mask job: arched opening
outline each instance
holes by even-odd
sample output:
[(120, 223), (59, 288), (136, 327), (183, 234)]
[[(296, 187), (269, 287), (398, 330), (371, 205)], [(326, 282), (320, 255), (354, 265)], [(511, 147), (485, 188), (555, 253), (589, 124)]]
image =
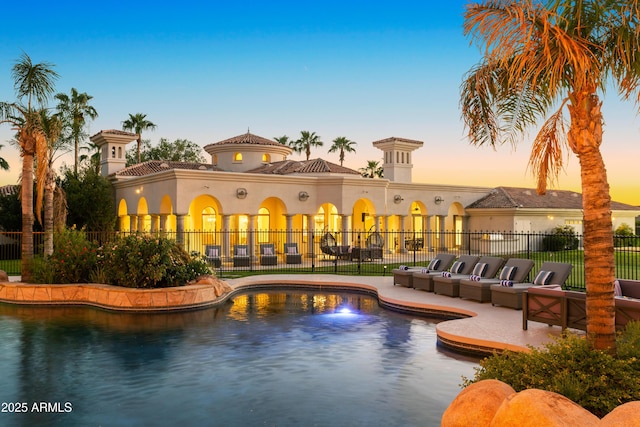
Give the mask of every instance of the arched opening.
[(262, 156), (262, 162), (265, 163), (269, 163), (271, 162), (271, 158), (270, 154), (266, 153), (265, 152)]
[(233, 161), (236, 162), (242, 162), (243, 158), (242, 153), (238, 152), (236, 152), (235, 154), (234, 152)]

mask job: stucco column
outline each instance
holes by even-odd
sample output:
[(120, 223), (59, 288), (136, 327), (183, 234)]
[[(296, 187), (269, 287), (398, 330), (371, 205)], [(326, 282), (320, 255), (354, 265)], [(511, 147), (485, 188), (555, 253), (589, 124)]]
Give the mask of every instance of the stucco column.
[(130, 217), (130, 221), (129, 225), (131, 233), (132, 232), (134, 232), (138, 230), (138, 216), (134, 214), (130, 214), (129, 217)]
[(248, 245), (249, 247), (248, 254), (251, 260), (253, 260), (255, 256), (255, 246), (256, 235), (255, 231), (256, 215), (248, 215)]
[(144, 226), (146, 215), (139, 215), (138, 218), (138, 223), (137, 230), (141, 232), (143, 232), (145, 231)]
[(230, 255), (230, 238), (229, 234), (230, 226), (230, 215), (221, 215), (222, 221), (222, 252), (225, 258), (228, 258)]
[(392, 236), (390, 232), (389, 234), (388, 222), (389, 224), (389, 215), (383, 216), (384, 231), (385, 235), (384, 234), (386, 252), (391, 254), (392, 244)]
[(176, 214), (176, 242), (180, 244), (184, 244), (184, 223), (186, 214)]
[(399, 247), (397, 252), (404, 253), (406, 252), (405, 243), (405, 221), (406, 215), (398, 215), (399, 219), (400, 226), (400, 230), (398, 240), (398, 245)]
[(160, 218), (159, 215), (155, 214), (154, 214), (152, 215), (151, 216), (151, 233), (158, 233), (159, 231), (159, 222)]
[(286, 222), (286, 243), (292, 243), (293, 241), (293, 219), (294, 215), (292, 214), (285, 214)]
[(342, 224), (341, 222), (342, 237), (341, 241), (343, 246), (349, 246), (351, 243), (352, 238), (351, 240), (349, 233), (349, 225), (351, 217), (350, 215), (340, 215)]
[(307, 257), (313, 257), (315, 252), (314, 249), (314, 235), (315, 231), (314, 227), (315, 227), (314, 215), (312, 214), (305, 215), (307, 223)]
[(159, 230), (162, 236), (163, 235), (164, 235), (167, 229), (168, 214), (160, 214), (159, 217)]
[(439, 250), (446, 250), (445, 232), (444, 227), (445, 229), (445, 223), (446, 215), (438, 215), (437, 218), (438, 218), (439, 226)]
[(425, 237), (425, 248), (429, 251), (433, 251), (433, 243), (431, 225), (431, 221), (432, 215), (427, 215), (423, 217), (425, 222), (424, 223), (424, 228), (426, 236)]
[(467, 236), (469, 231), (468, 226), (469, 220), (469, 216), (467, 215), (461, 215), (462, 221), (462, 234), (461, 245), (461, 249), (465, 251), (469, 249), (468, 241)]

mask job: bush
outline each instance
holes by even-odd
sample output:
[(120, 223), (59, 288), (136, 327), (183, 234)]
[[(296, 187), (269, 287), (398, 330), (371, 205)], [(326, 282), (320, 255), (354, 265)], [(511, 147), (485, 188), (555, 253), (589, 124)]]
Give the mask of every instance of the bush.
[(634, 233), (633, 229), (627, 224), (623, 222), (614, 232), (614, 246), (619, 247), (633, 247), (638, 246), (639, 239)]
[(100, 270), (97, 275), (106, 279), (110, 285), (139, 288), (149, 288), (181, 286), (201, 275), (212, 274), (204, 258), (189, 255), (182, 247), (172, 240), (146, 235), (138, 234), (128, 236), (107, 244), (100, 248), (98, 255)]
[(507, 351), (499, 355), (494, 355), (481, 361), (473, 379), (463, 378), (464, 386), (485, 379), (498, 379), (508, 384), (517, 391), (533, 388), (556, 392), (565, 396), (601, 418), (619, 405), (629, 401), (640, 400), (640, 323), (631, 322), (618, 338), (618, 357), (603, 351), (594, 350), (584, 338), (568, 333), (541, 349), (534, 349), (529, 353)]
[(576, 236), (575, 230), (570, 226), (558, 226), (553, 230), (552, 234), (545, 236), (542, 240), (543, 250), (552, 252), (566, 250), (573, 250), (578, 248), (579, 244), (579, 240)]
[(83, 232), (76, 230), (64, 230), (54, 235), (54, 246), (52, 255), (45, 259), (40, 258), (36, 262), (34, 270), (35, 274), (35, 281), (42, 283), (85, 283), (90, 281), (91, 275), (96, 267), (97, 259), (97, 252), (95, 244), (87, 240)]

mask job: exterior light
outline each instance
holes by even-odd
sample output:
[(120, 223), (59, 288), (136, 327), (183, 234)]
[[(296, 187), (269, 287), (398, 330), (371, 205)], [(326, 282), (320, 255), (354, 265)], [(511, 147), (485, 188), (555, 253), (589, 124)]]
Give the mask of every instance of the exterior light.
[(434, 200), (435, 204), (440, 204), (445, 200), (440, 196), (435, 196)]
[(236, 195), (238, 199), (245, 199), (248, 193), (246, 189), (244, 188), (238, 188), (236, 192)]

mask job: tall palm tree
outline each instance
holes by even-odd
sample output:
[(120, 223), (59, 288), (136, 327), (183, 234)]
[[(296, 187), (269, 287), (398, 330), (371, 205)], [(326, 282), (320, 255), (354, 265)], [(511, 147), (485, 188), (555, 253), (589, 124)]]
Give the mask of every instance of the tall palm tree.
[(383, 169), (380, 165), (380, 161), (371, 160), (367, 160), (367, 166), (359, 169), (362, 176), (366, 178), (376, 178), (374, 177), (383, 178)]
[(40, 107), (45, 105), (55, 89), (54, 84), (58, 76), (51, 63), (43, 62), (34, 65), (29, 56), (25, 52), (12, 67), (12, 76), (17, 99), (14, 103), (0, 102), (0, 123), (10, 123), (17, 132), (17, 140), (22, 158), (21, 187), (21, 203), (22, 215), (21, 270), (22, 280), (28, 282), (32, 280), (32, 264), (34, 252), (33, 239), (33, 185), (34, 157), (46, 156), (47, 147), (41, 124)]
[(60, 116), (62, 117), (66, 132), (65, 137), (73, 143), (74, 149), (74, 173), (78, 173), (80, 141), (88, 136), (84, 131), (87, 117), (94, 120), (99, 116), (95, 108), (88, 103), (93, 97), (85, 93), (79, 93), (76, 88), (72, 88), (70, 95), (59, 93), (54, 96), (59, 101), (57, 108)]
[(464, 32), (486, 49), (482, 61), (467, 74), (461, 87), (461, 110), (471, 143), (477, 145), (516, 144), (528, 127), (545, 120), (533, 143), (529, 166), (538, 179), (537, 192), (544, 195), (547, 184), (554, 181), (562, 167), (563, 151), (567, 147), (578, 157), (581, 169), (586, 287), (587, 331), (594, 348), (615, 351), (614, 274), (614, 258), (610, 195), (606, 172), (600, 149), (604, 124), (600, 97), (609, 83), (614, 83), (622, 98), (639, 100), (640, 74), (640, 6), (637, 1), (617, 0), (552, 0), (545, 3), (529, 0), (516, 2), (496, 0), (466, 6)]
[(351, 152), (349, 153), (356, 152), (354, 147), (357, 143), (348, 139), (345, 137), (338, 137), (333, 140), (333, 144), (327, 152), (332, 153), (338, 151), (339, 155), (340, 164), (342, 167), (344, 160), (345, 156), (345, 152)]
[(123, 130), (132, 132), (136, 133), (137, 137), (137, 162), (140, 163), (141, 152), (142, 138), (142, 132), (146, 130), (155, 130), (157, 126), (153, 122), (146, 120), (146, 114), (140, 113), (134, 114), (129, 114), (129, 118), (122, 122)]
[[(37, 190), (36, 203), (36, 214), (39, 221), (43, 224), (44, 234), (44, 256), (50, 256), (53, 252), (54, 210), (54, 195), (56, 188), (56, 175), (53, 165), (55, 159), (55, 155), (61, 144), (60, 137), (63, 127), (63, 123), (61, 117), (57, 115), (50, 115), (46, 108), (40, 111), (40, 119), (42, 127), (42, 132), (45, 138), (46, 144), (46, 152), (44, 156), (37, 157), (36, 177), (36, 186)], [(44, 222), (40, 219), (44, 197)]]
[(320, 136), (316, 135), (315, 132), (301, 131), (301, 138), (295, 141), (294, 146), (292, 146), (292, 149), (300, 154), (303, 150), (306, 155), (306, 160), (309, 160), (311, 151), (311, 147), (319, 147), (323, 145), (323, 143), (320, 139)]

